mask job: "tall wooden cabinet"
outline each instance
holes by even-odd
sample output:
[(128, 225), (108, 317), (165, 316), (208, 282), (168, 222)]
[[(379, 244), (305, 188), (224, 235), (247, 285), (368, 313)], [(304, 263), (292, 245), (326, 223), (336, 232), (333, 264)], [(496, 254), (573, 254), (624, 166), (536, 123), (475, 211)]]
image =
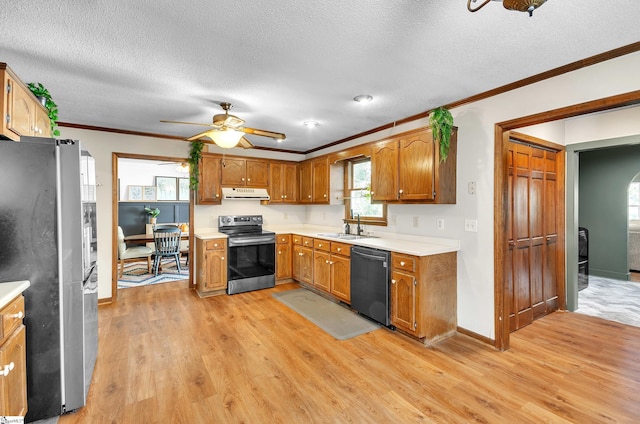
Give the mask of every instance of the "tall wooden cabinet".
[(391, 203), (429, 203), (450, 204), (456, 202), (456, 179), (457, 133), (455, 128), (451, 138), (449, 155), (446, 162), (440, 162), (439, 147), (433, 140), (431, 128), (421, 128), (373, 144), (371, 163), (372, 168), (371, 185), (371, 193), (374, 201), (385, 201)]
[(294, 235), (292, 238), (293, 251), (292, 264), (292, 269), (293, 279), (304, 282), (311, 285), (313, 281), (313, 239), (311, 238)]
[(13, 72), (6, 64), (0, 62), (0, 77), (2, 81), (2, 98), (0, 102), (0, 116), (2, 117), (0, 125), (0, 136), (6, 138), (17, 141), (23, 136), (51, 137), (51, 130), (48, 112), (37, 100), (28, 88)]
[(23, 324), (24, 310), (24, 297), (20, 294), (0, 311), (0, 416), (25, 416), (27, 412), (26, 367), (26, 353), (25, 328)]
[(227, 287), (227, 258), (226, 239), (222, 238), (205, 240), (196, 237), (196, 253), (197, 257), (196, 266), (196, 288), (200, 296), (204, 296), (224, 293)]
[(200, 172), (197, 196), (197, 203), (203, 205), (211, 205), (220, 204), (222, 199), (221, 186), (221, 158), (213, 155), (203, 154), (200, 162), (199, 171)]
[(396, 253), (392, 253), (391, 286), (391, 322), (396, 328), (417, 338), (424, 338), (426, 344), (431, 344), (454, 333), (457, 327), (457, 252), (420, 257)]
[(291, 279), (292, 275), (292, 259), (291, 236), (290, 234), (276, 234), (276, 253), (275, 276), (276, 281)]

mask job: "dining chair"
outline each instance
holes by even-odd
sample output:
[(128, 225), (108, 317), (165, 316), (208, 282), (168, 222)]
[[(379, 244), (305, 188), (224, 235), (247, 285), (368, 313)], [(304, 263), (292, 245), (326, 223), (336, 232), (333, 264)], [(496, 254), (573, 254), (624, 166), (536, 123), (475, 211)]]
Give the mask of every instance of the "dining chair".
[(136, 260), (146, 257), (147, 261), (148, 272), (151, 273), (151, 255), (155, 252), (151, 248), (144, 246), (139, 246), (127, 247), (124, 238), (124, 234), (122, 228), (118, 225), (118, 259), (119, 261), (118, 278), (123, 277), (124, 265), (126, 261), (130, 262)]
[(179, 226), (165, 225), (154, 227), (154, 241), (155, 247), (153, 268), (156, 277), (158, 273), (158, 269), (163, 258), (167, 257), (171, 257), (175, 259), (178, 272), (179, 274), (181, 272), (179, 256), (180, 258), (180, 248), (181, 232)]

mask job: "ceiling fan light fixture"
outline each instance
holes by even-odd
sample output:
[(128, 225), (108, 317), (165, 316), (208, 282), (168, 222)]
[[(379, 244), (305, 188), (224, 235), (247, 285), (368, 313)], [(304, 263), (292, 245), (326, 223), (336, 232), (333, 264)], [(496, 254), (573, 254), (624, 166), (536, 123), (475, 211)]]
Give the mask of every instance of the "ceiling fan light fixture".
[(240, 141), (240, 139), (244, 136), (244, 132), (231, 129), (226, 129), (222, 131), (211, 131), (208, 136), (213, 140), (215, 144), (222, 148), (232, 148), (237, 146)]
[(371, 102), (373, 100), (373, 96), (366, 94), (361, 95), (355, 96), (353, 100), (359, 103), (363, 103), (363, 104)]
[(471, 7), (471, 3), (474, 3), (478, 0), (468, 0), (467, 6), (469, 11), (473, 12), (477, 11), (483, 7), (491, 1), (502, 1), (505, 9), (512, 10), (523, 12), (528, 12), (531, 17), (534, 10), (538, 8), (547, 1), (545, 0), (485, 0), (478, 6), (474, 8)]

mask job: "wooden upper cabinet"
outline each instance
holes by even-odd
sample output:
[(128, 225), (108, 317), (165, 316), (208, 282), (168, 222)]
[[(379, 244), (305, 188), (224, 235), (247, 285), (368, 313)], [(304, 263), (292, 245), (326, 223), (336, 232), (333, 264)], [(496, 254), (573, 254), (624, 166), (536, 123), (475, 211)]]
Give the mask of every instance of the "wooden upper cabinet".
[(329, 197), (329, 166), (328, 157), (323, 157), (323, 158), (312, 160), (312, 195), (313, 203), (329, 203), (330, 198)]
[(221, 204), (221, 187), (220, 183), (221, 175), (221, 159), (220, 157), (203, 154), (200, 163), (200, 170), (197, 198), (197, 204)]
[(306, 161), (300, 163), (298, 167), (299, 183), (299, 203), (312, 203), (312, 165), (311, 161)]
[(268, 184), (268, 174), (269, 166), (266, 160), (245, 159), (237, 158), (225, 158), (222, 165), (222, 186), (239, 187), (253, 187), (266, 188)]
[(372, 148), (371, 165), (371, 193), (373, 201), (397, 201), (398, 191), (398, 142), (395, 138), (375, 143)]
[(434, 200), (435, 155), (434, 150), (435, 143), (433, 139), (431, 130), (417, 132), (399, 139), (398, 191), (400, 200)]
[(269, 167), (270, 178), (269, 179), (269, 194), (271, 198), (270, 203), (297, 203), (297, 167), (295, 163), (284, 163), (272, 162)]
[(433, 140), (431, 128), (422, 128), (401, 134), (390, 139), (375, 143), (372, 148), (372, 177), (371, 188), (373, 200), (396, 203), (435, 203), (452, 204), (456, 202), (456, 167), (457, 145), (457, 129), (452, 133), (448, 160), (441, 164), (439, 154), (439, 147)]
[(0, 116), (2, 116), (0, 127), (0, 137), (7, 138), (18, 142), (21, 136), (51, 137), (50, 122), (47, 110), (39, 103), (25, 84), (21, 82), (11, 70), (4, 63), (0, 63), (0, 79), (2, 80), (3, 94), (0, 104)]

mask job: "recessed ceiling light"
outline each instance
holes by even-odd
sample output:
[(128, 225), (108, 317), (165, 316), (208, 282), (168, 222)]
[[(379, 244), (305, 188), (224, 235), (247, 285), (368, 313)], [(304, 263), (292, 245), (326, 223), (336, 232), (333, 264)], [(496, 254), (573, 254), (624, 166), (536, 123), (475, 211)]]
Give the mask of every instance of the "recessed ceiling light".
[(309, 121), (304, 121), (303, 124), (304, 125), (309, 128), (313, 128), (319, 125), (319, 122), (312, 120), (307, 120)]
[(373, 100), (373, 96), (369, 95), (359, 95), (355, 97), (354, 98), (353, 100), (359, 103), (367, 103), (372, 101)]

